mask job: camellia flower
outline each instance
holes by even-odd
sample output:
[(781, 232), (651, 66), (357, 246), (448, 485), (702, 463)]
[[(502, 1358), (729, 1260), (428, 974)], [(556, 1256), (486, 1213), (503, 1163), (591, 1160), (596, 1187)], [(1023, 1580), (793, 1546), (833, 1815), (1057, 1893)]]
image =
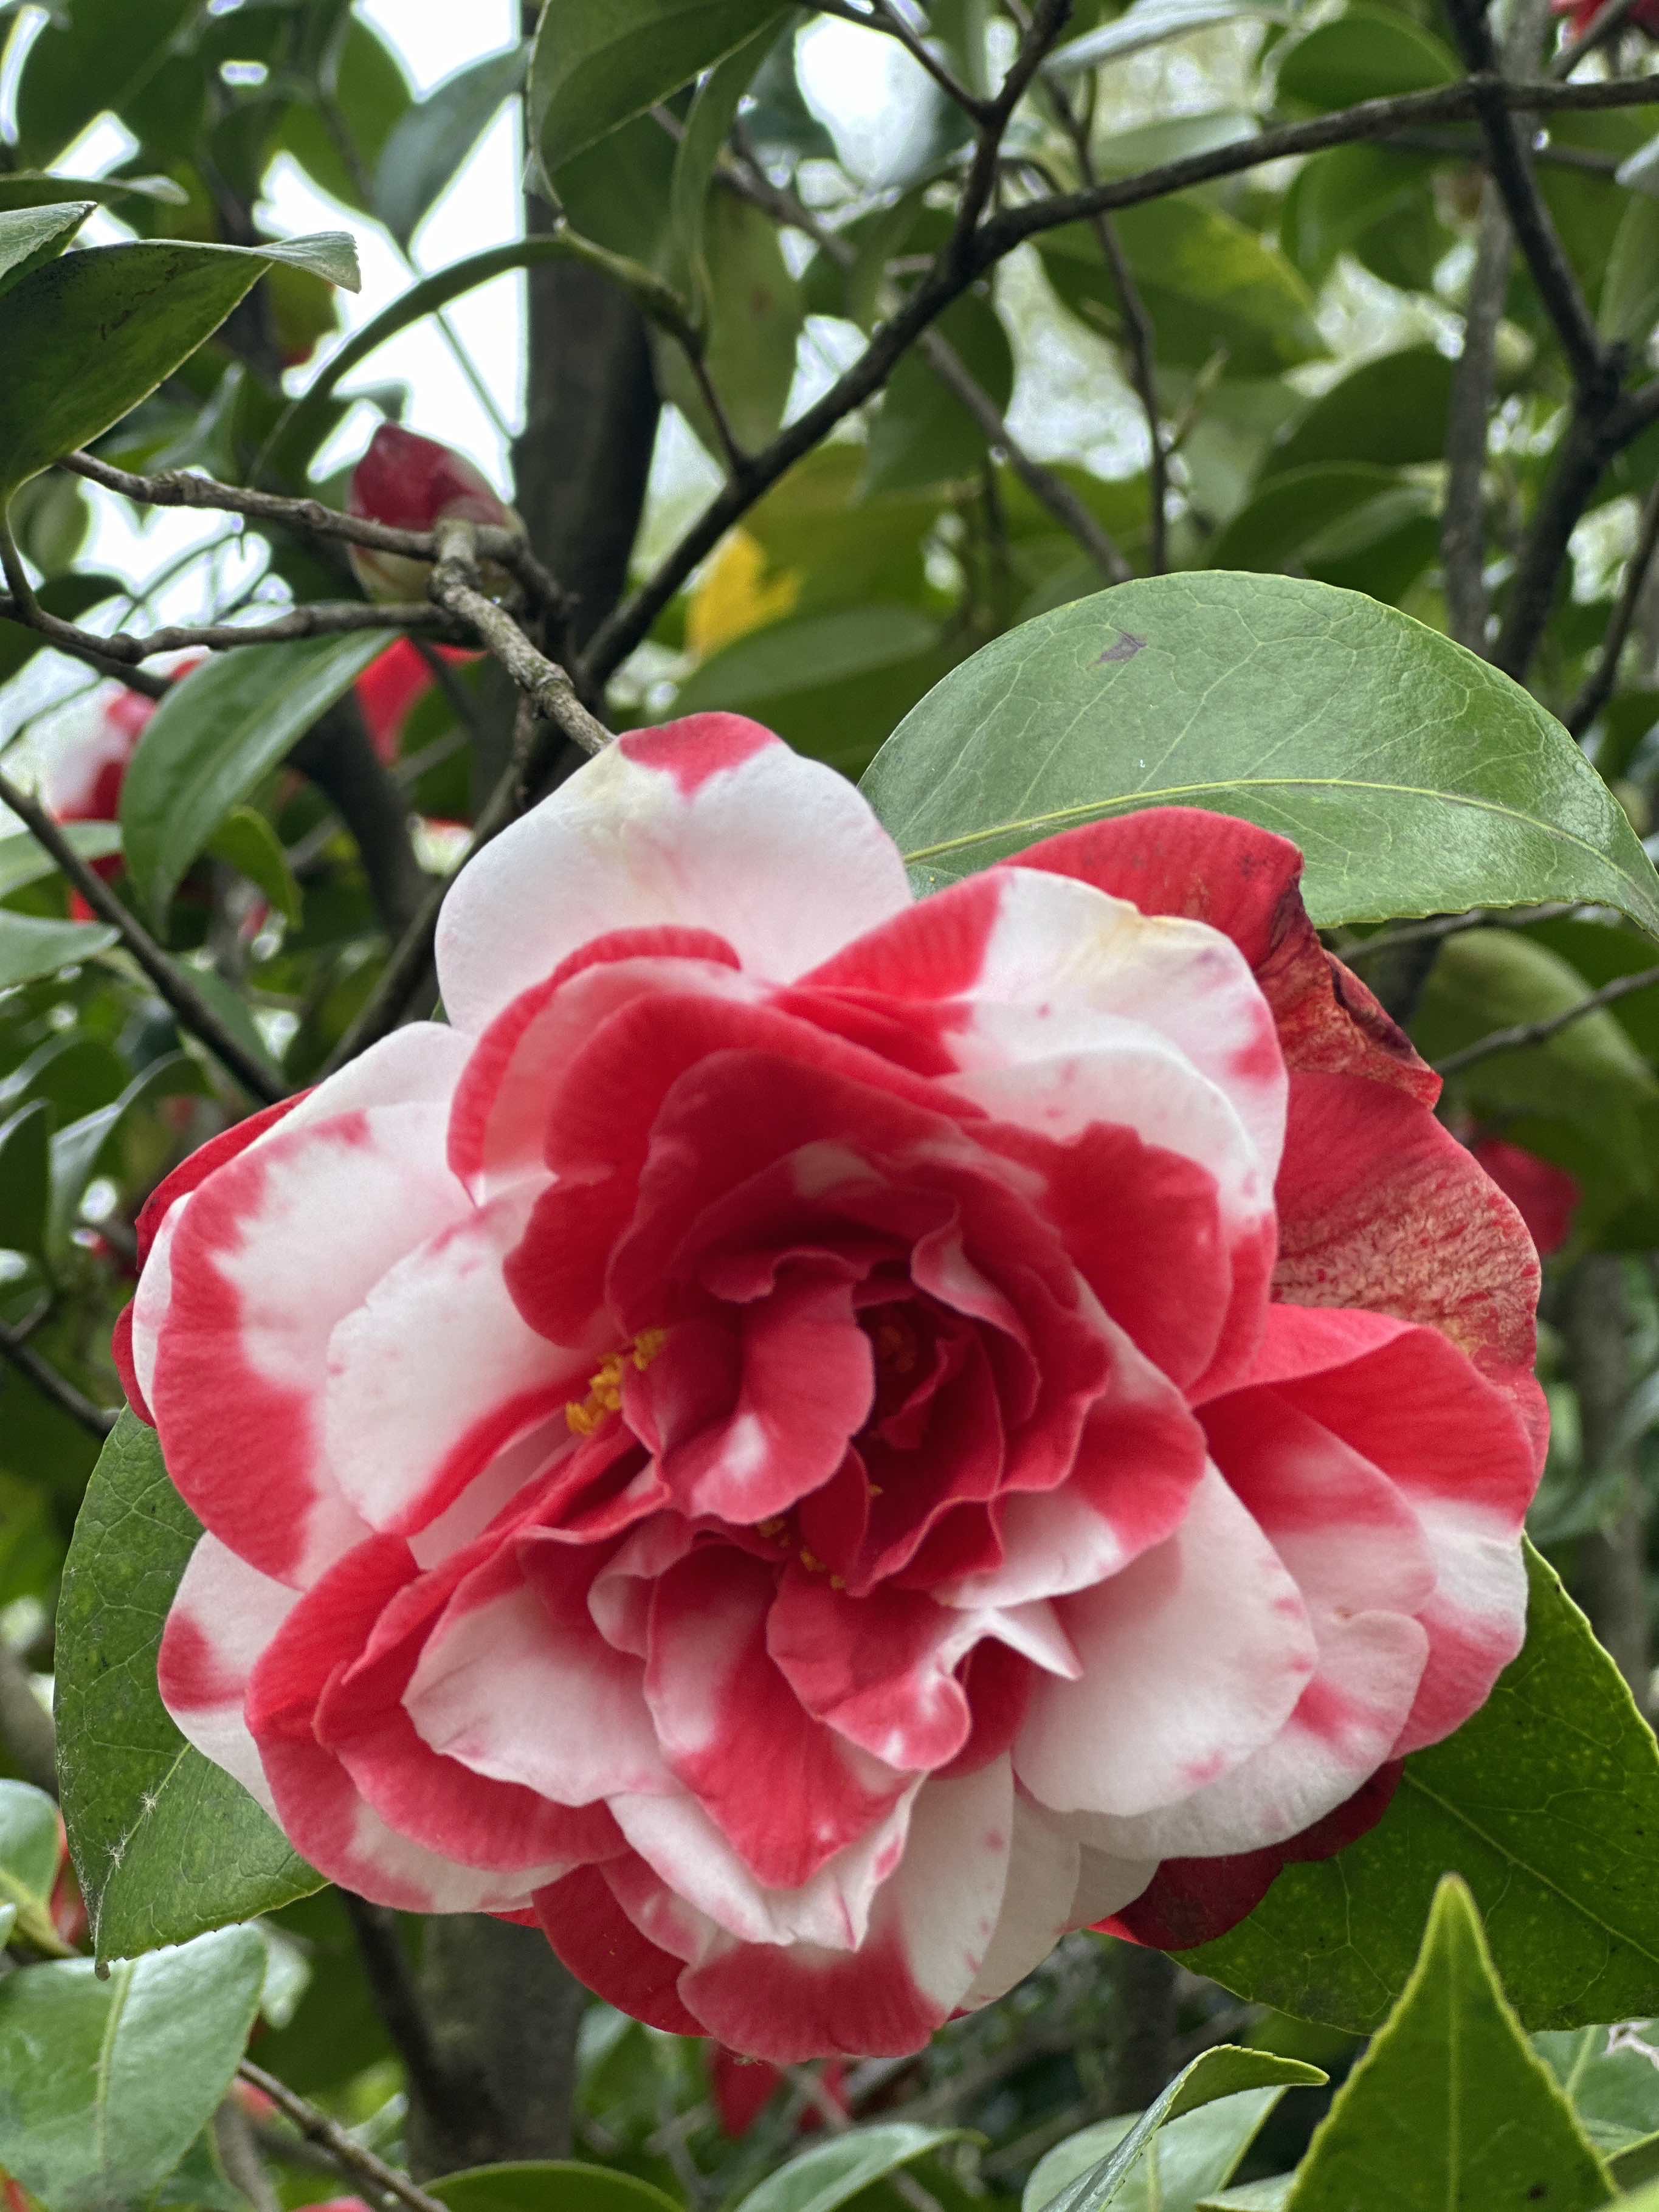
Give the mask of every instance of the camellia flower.
[(389, 1906), (534, 1918), (574, 1972), (636, 2017), (774, 2061), (903, 2051), (1028, 1973), (1063, 1932), (1115, 1914), (1133, 1934), (1175, 1942), (1246, 1910), (1283, 1858), (1331, 1849), (1382, 1809), (1390, 1763), (1451, 1731), (1482, 1702), (1524, 1632), (1520, 1524), (1540, 1471), (1545, 1416), (1531, 1370), (1537, 1259), (1517, 1214), (1430, 1109), (1437, 1080), (1308, 923), (1292, 846), (1239, 821), (1173, 809), (1079, 829), (916, 904), (896, 849), (853, 787), (735, 715), (626, 735), (467, 866), (444, 905), (436, 952), (448, 1026), (404, 1028), (319, 1087), (209, 1144), (160, 1188), (140, 1224), (146, 1257), (121, 1356), (179, 1487), (206, 1526), (173, 1604), (159, 1662), (163, 1698), (188, 1737), (252, 1791), (323, 1873)]
[[(1572, 40), (1582, 38), (1602, 12), (1609, 0), (1552, 0), (1551, 13), (1570, 18), (1569, 32)], [(1659, 0), (1638, 0), (1626, 21), (1651, 33), (1659, 33)]]
[(1583, 1194), (1577, 1180), (1565, 1170), (1529, 1151), (1493, 1133), (1476, 1135), (1470, 1142), (1470, 1152), (1486, 1173), (1516, 1206), (1542, 1259), (1550, 1257), (1564, 1247), (1571, 1237)]
[[(380, 425), (351, 477), (347, 511), (355, 516), (412, 531), (430, 531), (441, 521), (453, 518), (521, 532), (522, 523), (471, 462), (447, 446), (386, 422)], [(381, 602), (419, 601), (425, 597), (429, 563), (352, 544), (348, 552), (361, 586), (370, 598)]]
[[(408, 720), (434, 686), (435, 678), (412, 639), (402, 636), (375, 659), (356, 680), (354, 691), (376, 756), (387, 765), (398, 760)], [(453, 667), (471, 664), (481, 656), (464, 647), (436, 647), (439, 656)]]

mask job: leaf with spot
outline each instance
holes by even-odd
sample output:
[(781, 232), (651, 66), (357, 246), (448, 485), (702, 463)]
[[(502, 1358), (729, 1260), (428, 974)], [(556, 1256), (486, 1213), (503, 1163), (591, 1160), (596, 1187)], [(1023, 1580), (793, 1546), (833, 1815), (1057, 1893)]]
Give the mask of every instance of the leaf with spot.
[(1155, 805), (1189, 805), (1239, 816), (1291, 838), (1305, 852), (1307, 905), (1319, 925), (1569, 899), (1612, 905), (1659, 934), (1659, 879), (1619, 805), (1565, 731), (1525, 690), (1477, 657), (1400, 612), (1356, 593), (1284, 576), (1214, 572), (1143, 579), (1062, 607), (1011, 630), (960, 665), (915, 708), (874, 760), (862, 787), (927, 887), (953, 882), (1059, 831)]
[(319, 1887), (322, 1878), (305, 1863), (241, 1786), (185, 1742), (161, 1701), (155, 1673), (165, 1614), (201, 1529), (167, 1477), (156, 1435), (128, 1410), (122, 1414), (95, 1467), (70, 1547), (59, 1604), (57, 1650), (57, 1710), (63, 1810), (100, 1960), (125, 1958), (269, 1911)]

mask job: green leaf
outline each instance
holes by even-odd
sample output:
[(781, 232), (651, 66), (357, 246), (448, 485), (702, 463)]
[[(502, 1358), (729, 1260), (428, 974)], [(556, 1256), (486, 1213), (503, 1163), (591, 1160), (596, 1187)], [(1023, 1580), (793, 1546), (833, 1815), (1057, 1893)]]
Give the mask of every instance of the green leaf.
[(159, 921), (184, 875), (228, 816), (386, 647), (383, 634), (362, 630), (287, 644), (249, 647), (216, 655), (168, 692), (143, 733), (123, 786), (120, 810), (128, 873), (139, 896)]
[[(1314, 285), (1322, 284), (1343, 251), (1350, 251), (1376, 274), (1409, 289), (1425, 289), (1449, 239), (1435, 215), (1431, 191), (1432, 158), (1370, 145), (1344, 145), (1316, 155), (1303, 167), (1285, 198), (1280, 219), (1281, 246), (1296, 268)], [(1443, 412), (1432, 425), (1443, 436)]]
[[(1159, 362), (1196, 369), (1224, 348), (1234, 376), (1269, 376), (1326, 353), (1308, 285), (1279, 248), (1243, 223), (1190, 195), (1123, 208), (1114, 217), (1117, 234), (1158, 335)], [(1080, 222), (1043, 234), (1036, 241), (1047, 274), (1063, 301), (1083, 319), (1116, 337), (1122, 330), (1119, 295), (1091, 226)]]
[(1317, 464), (1368, 462), (1395, 467), (1441, 459), (1455, 364), (1434, 348), (1424, 344), (1365, 361), (1316, 400), (1268, 453), (1263, 477)]
[(623, 2172), (574, 2160), (512, 2162), (468, 2169), (426, 2185), (428, 2191), (453, 2212), (684, 2212), (673, 2198), (648, 2182)]
[(207, 840), (204, 850), (246, 876), (291, 924), (301, 919), (301, 896), (281, 842), (267, 817), (249, 806), (237, 805)]
[[(1287, 2085), (1280, 2084), (1223, 2096), (1162, 2126), (1148, 2142), (1112, 2201), (1120, 2212), (1194, 2212), (1198, 2201), (1225, 2185)], [(1026, 2186), (1021, 2212), (1040, 2212), (1066, 2186), (1115, 2152), (1138, 2124), (1138, 2115), (1129, 2114), (1103, 2121), (1062, 2142), (1039, 2161)]]
[(1659, 2050), (1652, 2021), (1632, 2021), (1614, 2026), (1590, 2026), (1574, 2032), (1547, 2032), (1533, 2037), (1533, 2045), (1569, 2098), (1584, 2132), (1609, 2163), (1622, 2186), (1628, 2188), (1659, 2172)]
[(1246, 18), (1285, 21), (1287, 10), (1260, 0), (1137, 0), (1121, 15), (1055, 48), (1044, 64), (1044, 74), (1063, 78), (1084, 73), (1103, 64), (1218, 24)]
[(33, 208), (82, 199), (100, 204), (113, 204), (135, 197), (161, 205), (181, 207), (189, 205), (189, 195), (173, 179), (163, 174), (94, 179), (66, 176), (46, 171), (15, 171), (0, 176), (0, 210)]
[(765, 25), (779, 23), (787, 11), (778, 0), (550, 0), (542, 14), (531, 68), (531, 108), (543, 162), (550, 172), (717, 63)]
[(1451, 50), (1400, 12), (1355, 0), (1339, 18), (1320, 24), (1280, 52), (1275, 85), (1279, 98), (1319, 110), (1344, 107), (1365, 100), (1426, 89), (1453, 82), (1462, 72)]
[[(708, 286), (708, 325), (703, 364), (738, 447), (747, 452), (760, 448), (776, 434), (794, 378), (803, 309), (799, 289), (784, 258), (777, 228), (760, 210), (722, 190), (710, 194), (706, 208), (702, 243)], [(710, 414), (679, 343), (653, 332), (659, 388), (680, 408), (703, 443), (718, 457), (721, 451)]]
[(206, 1086), (199, 1067), (189, 1054), (180, 1050), (149, 1062), (113, 1101), (60, 1128), (52, 1139), (51, 1209), (48, 1227), (49, 1242), (60, 1251), (68, 1244), (86, 1190), (106, 1149), (131, 1114), (142, 1106), (164, 1097), (199, 1095)]
[(45, 919), (0, 909), (0, 992), (89, 959), (117, 941), (117, 933), (106, 925)]
[(283, 119), (280, 143), (328, 193), (344, 204), (369, 212), (376, 167), (394, 130), (413, 104), (411, 90), (398, 58), (384, 38), (356, 11), (327, 5), (312, 12), (321, 29), (331, 16), (340, 29), (327, 35), (327, 47), (317, 64), (318, 88), (324, 97), (301, 96), (289, 107)]
[(49, 1139), (51, 1113), (45, 1101), (36, 1101), (0, 1122), (0, 1248), (41, 1257), (45, 1250), (51, 1181)]
[(423, 100), (408, 108), (394, 127), (380, 155), (374, 175), (374, 210), (399, 243), (407, 247), (423, 218), (453, 180), (506, 100), (522, 85), (528, 61), (525, 47), (514, 46), (482, 58), (443, 81)]
[(1553, 2212), (1593, 2212), (1613, 2194), (1610, 2177), (1548, 2070), (1530, 2048), (1498, 1981), (1474, 1902), (1462, 1882), (1449, 1875), (1437, 1889), (1419, 1960), (1392, 2014), (1340, 2089), (1315, 2136), (1287, 2202), (1287, 2212), (1439, 2212), (1454, 2204), (1497, 2209), (1547, 2203)]
[(1488, 1919), (1488, 1938), (1509, 1999), (1528, 2027), (1559, 2028), (1659, 2013), (1659, 1895), (1651, 1879), (1651, 1837), (1659, 1833), (1659, 1750), (1617, 1671), (1550, 1566), (1528, 1546), (1530, 1596), (1527, 1642), (1485, 1706), (1448, 1741), (1407, 1759), (1395, 1802), (1376, 1827), (1332, 1861), (1286, 1868), (1257, 1910), (1225, 1937), (1182, 1954), (1183, 1963), (1254, 2001), (1361, 2034), (1376, 2028), (1413, 1972), (1413, 1931), (1426, 1917), (1441, 1875), (1461, 1873)]
[[(1135, 2178), (1161, 2130), (1217, 2101), (1248, 2091), (1322, 2085), (1328, 2078), (1321, 2069), (1273, 2052), (1223, 2045), (1202, 2052), (1171, 2081), (1146, 2111), (1133, 2118), (1104, 2156), (1041, 2200), (1036, 2194), (1042, 2166), (1034, 2172), (1025, 2197), (1024, 2212), (1102, 2212), (1109, 2204), (1124, 2204)], [(1242, 2143), (1226, 2169), (1229, 2173), (1243, 2149)], [(1251, 2135), (1265, 2113), (1265, 2107), (1251, 2124)]]
[(11, 1975), (0, 1987), (0, 2163), (54, 2212), (106, 2212), (143, 2197), (161, 2185), (199, 2135), (229, 2087), (256, 2013), (264, 1967), (264, 1948), (255, 1929), (237, 1928), (119, 1966), (100, 1982), (90, 1960), (50, 1964)]
[(1404, 489), (1417, 505), (1427, 506), (1426, 495), (1414, 487), (1406, 488), (1395, 471), (1363, 461), (1313, 465), (1271, 477), (1212, 541), (1207, 565), (1222, 569), (1272, 569), (1283, 568), (1341, 521), (1351, 521)]
[(264, 1812), (233, 1779), (185, 1742), (161, 1702), (155, 1660), (167, 1610), (200, 1528), (167, 1478), (155, 1433), (125, 1411), (102, 1451), (81, 1510), (64, 1573), (57, 1642), (57, 1709), (63, 1810), (100, 1960), (127, 1957), (266, 1911), (319, 1888), (322, 1879), (295, 1855)]
[(781, 2166), (740, 2200), (735, 2212), (831, 2212), (867, 2188), (941, 2145), (961, 2137), (962, 2130), (927, 2127), (915, 2123), (896, 2121), (854, 2129), (817, 2144)]
[(0, 392), (0, 499), (65, 453), (89, 443), (134, 408), (211, 335), (265, 270), (281, 262), (356, 288), (356, 249), (344, 234), (247, 248), (166, 241), (99, 246), (64, 255), (33, 270), (0, 299), (0, 357), (9, 364)]
[(678, 275), (698, 309), (694, 319), (700, 328), (705, 326), (713, 307), (714, 279), (703, 247), (712, 179), (745, 92), (775, 41), (775, 26), (769, 21), (711, 70), (696, 94), (675, 157), (670, 191), (670, 225)]
[(30, 270), (55, 258), (94, 208), (91, 199), (30, 206), (15, 211), (0, 212), (0, 294), (9, 289)]
[(1613, 237), (1600, 298), (1597, 323), (1608, 339), (1632, 342), (1646, 337), (1659, 313), (1659, 201), (1638, 192), (1628, 198)]
[(51, 1900), (57, 1877), (60, 1853), (58, 1808), (45, 1792), (19, 1780), (0, 1780), (0, 1904), (13, 1916), (14, 1929), (39, 1948), (60, 1955), (65, 1948), (58, 1936), (51, 1917)]
[[(985, 434), (958, 398), (944, 386), (920, 354), (912, 351), (902, 357), (888, 382), (871, 427), (866, 483), (871, 495), (916, 490), (969, 479), (984, 469), (988, 449)], [(938, 330), (1001, 413), (1010, 403), (1015, 378), (1012, 351), (1000, 318), (988, 299), (970, 293), (962, 297), (940, 319)]]
[(1297, 2178), (1292, 2172), (1249, 2182), (1201, 2202), (1195, 2212), (1282, 2212)]
[(1319, 925), (1565, 899), (1613, 905), (1659, 933), (1659, 882), (1622, 811), (1571, 739), (1528, 694), (1483, 661), (1393, 609), (1328, 586), (1282, 577), (1206, 573), (1140, 580), (1045, 614), (996, 640), (947, 676), (893, 733), (865, 780), (877, 811), (931, 886), (957, 879), (1065, 828), (1156, 805), (1197, 805), (1245, 817), (1294, 839), (1306, 852), (1308, 906)]
[(52, 8), (49, 21), (28, 47), (16, 96), (18, 149), (24, 161), (50, 167), (85, 126), (106, 110), (119, 113), (128, 100), (155, 72), (175, 32), (196, 9), (192, 0), (147, 0), (138, 8), (129, 0), (76, 0), (72, 8)]

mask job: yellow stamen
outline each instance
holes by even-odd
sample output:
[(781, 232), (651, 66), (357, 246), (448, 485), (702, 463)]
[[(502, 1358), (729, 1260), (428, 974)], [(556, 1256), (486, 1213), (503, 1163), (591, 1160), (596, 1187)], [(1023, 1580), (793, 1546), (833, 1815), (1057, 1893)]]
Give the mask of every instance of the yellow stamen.
[(621, 1411), (624, 1371), (629, 1363), (637, 1371), (643, 1371), (660, 1352), (666, 1340), (666, 1331), (659, 1328), (640, 1331), (630, 1347), (607, 1358), (592, 1375), (586, 1400), (568, 1401), (564, 1415), (570, 1432), (582, 1437), (592, 1435), (608, 1417)]

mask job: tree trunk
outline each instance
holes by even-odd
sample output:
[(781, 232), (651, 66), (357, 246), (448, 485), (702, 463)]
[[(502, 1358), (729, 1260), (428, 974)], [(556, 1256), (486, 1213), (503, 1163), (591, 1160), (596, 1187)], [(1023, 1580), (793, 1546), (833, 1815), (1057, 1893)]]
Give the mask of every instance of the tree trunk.
[(1639, 1474), (1632, 1450), (1615, 1451), (1616, 1432), (1632, 1385), (1630, 1337), (1632, 1321), (1623, 1257), (1598, 1252), (1579, 1261), (1564, 1287), (1562, 1318), (1569, 1367), (1580, 1403), (1582, 1479), (1591, 1481), (1618, 1467), (1624, 1475), (1624, 1499), (1608, 1526), (1582, 1539), (1573, 1583), (1597, 1637), (1615, 1661), (1644, 1715), (1648, 1711), (1652, 1662), (1646, 1579), (1646, 1516)]

